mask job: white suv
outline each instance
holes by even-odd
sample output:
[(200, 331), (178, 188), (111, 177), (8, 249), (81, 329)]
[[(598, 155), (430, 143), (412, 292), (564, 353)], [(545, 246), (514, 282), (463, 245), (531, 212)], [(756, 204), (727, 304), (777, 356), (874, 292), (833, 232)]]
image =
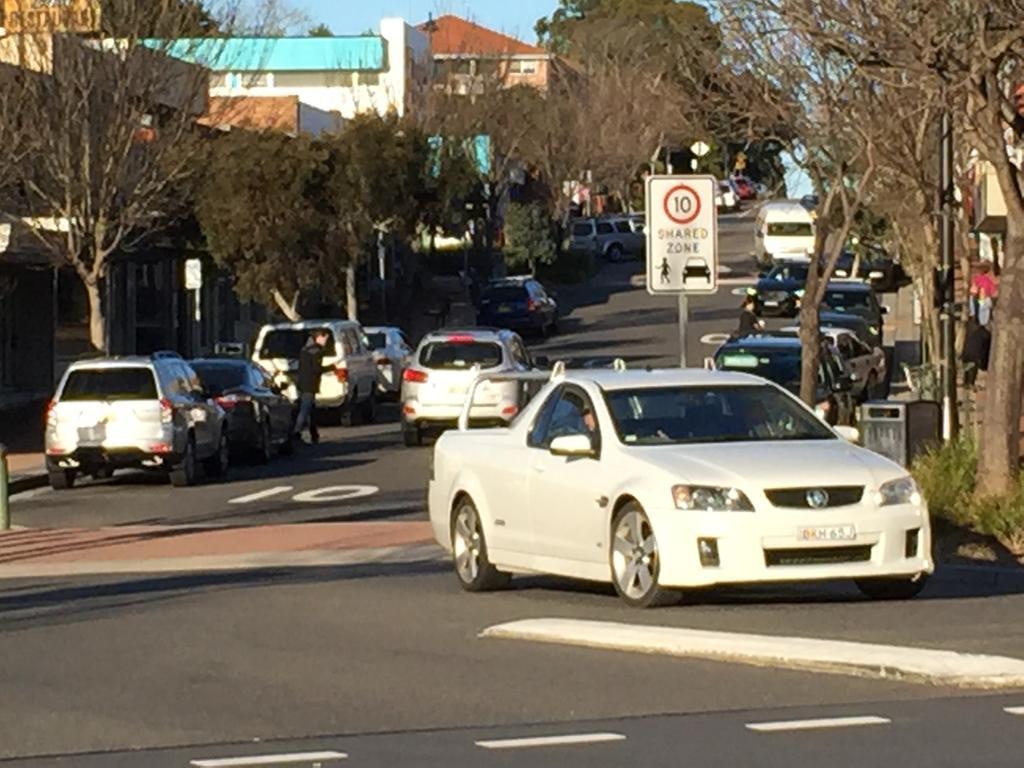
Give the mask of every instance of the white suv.
[(164, 352), (148, 357), (107, 358), (73, 363), (63, 377), (48, 408), (45, 435), (46, 462), (51, 486), (56, 490), (71, 488), (80, 474), (108, 477), (118, 468), (135, 467), (166, 472), (174, 486), (189, 486), (195, 482), (200, 461), (209, 475), (219, 476), (225, 473), (230, 458), (225, 413), (203, 390), (197, 375), (179, 355)]
[[(401, 422), (404, 441), (407, 446), (421, 445), (425, 430), (455, 426), (460, 416), (471, 384), (479, 372), (526, 371), (534, 368), (534, 362), (520, 337), (510, 330), (470, 329), (432, 332), (422, 339), (412, 360), (403, 373)], [(522, 382), (483, 382), (476, 391), (476, 397), (470, 411), (470, 420), (473, 425), (504, 426), (511, 422), (525, 404), (528, 393), (524, 391)]]
[(289, 399), (294, 402), (298, 400), (296, 381), (301, 349), (315, 332), (323, 330), (329, 337), (324, 350), (323, 365), (331, 371), (323, 374), (316, 400), (318, 408), (333, 409), (342, 423), (352, 423), (357, 412), (367, 424), (375, 420), (376, 408), (377, 370), (370, 344), (360, 324), (350, 320), (312, 320), (292, 323), (266, 325), (260, 330), (254, 350), (253, 361), (269, 373)]

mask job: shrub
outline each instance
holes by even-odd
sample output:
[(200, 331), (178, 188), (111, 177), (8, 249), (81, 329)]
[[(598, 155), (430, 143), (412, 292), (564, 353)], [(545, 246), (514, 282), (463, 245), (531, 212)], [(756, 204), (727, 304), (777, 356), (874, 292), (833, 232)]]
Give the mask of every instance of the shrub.
[(977, 452), (973, 441), (966, 437), (937, 446), (913, 462), (912, 473), (929, 505), (932, 515), (949, 521), (959, 526), (974, 526), (973, 496), (977, 464)]
[(1014, 492), (1006, 497), (979, 497), (973, 500), (972, 505), (975, 529), (979, 532), (994, 537), (1009, 551), (1016, 556), (1024, 556), (1024, 478), (1021, 478)]

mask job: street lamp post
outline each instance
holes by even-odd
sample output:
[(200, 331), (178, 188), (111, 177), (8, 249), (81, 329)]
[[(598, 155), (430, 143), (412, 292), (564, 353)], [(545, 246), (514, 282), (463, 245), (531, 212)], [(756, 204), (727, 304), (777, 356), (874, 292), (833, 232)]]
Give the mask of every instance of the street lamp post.
[(954, 229), (953, 208), (955, 201), (955, 187), (953, 177), (953, 133), (950, 113), (947, 108), (942, 114), (940, 124), (939, 186), (940, 272), (941, 307), (940, 316), (941, 340), (941, 374), (943, 427), (943, 440), (952, 440), (957, 431), (955, 410), (957, 386), (955, 351), (955, 296), (953, 251), (954, 245)]

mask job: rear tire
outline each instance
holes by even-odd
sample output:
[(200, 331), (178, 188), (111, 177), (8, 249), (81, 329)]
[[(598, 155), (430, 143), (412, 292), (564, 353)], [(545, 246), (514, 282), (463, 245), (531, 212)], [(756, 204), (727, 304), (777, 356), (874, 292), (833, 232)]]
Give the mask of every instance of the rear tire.
[(51, 488), (55, 491), (61, 491), (68, 490), (74, 487), (77, 473), (73, 470), (51, 470), (48, 474)]
[(289, 426), (288, 433), (286, 437), (279, 447), (279, 454), (286, 456), (290, 456), (294, 453), (295, 447), (295, 437), (291, 426)]
[(607, 251), (607, 257), (610, 262), (615, 263), (619, 263), (623, 261), (623, 250), (621, 246), (617, 244), (613, 244)]
[(185, 452), (180, 463), (169, 471), (169, 477), (171, 484), (175, 487), (188, 487), (195, 484), (197, 469), (194, 438), (190, 436), (186, 444)]
[(203, 462), (204, 470), (209, 477), (218, 478), (223, 477), (227, 472), (230, 462), (230, 446), (226, 432), (222, 428), (222, 432), (216, 453)]
[(361, 407), (361, 419), (364, 424), (373, 424), (376, 420), (376, 407), (377, 403), (376, 390), (372, 388), (370, 395)]
[(855, 581), (857, 588), (868, 598), (879, 601), (898, 601), (909, 600), (915, 597), (923, 590), (927, 580), (927, 576), (922, 574), (914, 578), (871, 578), (859, 579)]
[(510, 575), (495, 568), (488, 559), (486, 543), (478, 511), (472, 501), (467, 497), (459, 501), (452, 514), (451, 535), (455, 571), (460, 584), (465, 591), (472, 592), (492, 591), (506, 586), (510, 580)]
[(419, 447), (423, 445), (423, 437), (422, 432), (418, 426), (412, 425), (403, 425), (402, 430), (403, 442), (406, 447)]

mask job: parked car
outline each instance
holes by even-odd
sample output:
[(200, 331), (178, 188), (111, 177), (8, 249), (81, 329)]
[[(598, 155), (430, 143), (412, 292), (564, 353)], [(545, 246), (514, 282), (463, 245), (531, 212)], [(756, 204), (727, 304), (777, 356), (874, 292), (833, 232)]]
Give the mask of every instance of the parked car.
[(880, 250), (872, 250), (867, 253), (863, 254), (857, 267), (857, 274), (853, 275), (855, 260), (854, 252), (846, 251), (839, 257), (833, 277), (840, 279), (859, 279), (869, 284), (877, 292), (892, 292), (909, 283), (909, 279), (901, 265), (890, 258)]
[[(464, 330), (439, 331), (428, 334), (420, 343), (412, 361), (404, 372), (401, 398), (403, 441), (408, 446), (422, 445), (425, 432), (454, 426), (459, 418), (470, 387), (479, 372), (520, 372), (533, 369), (535, 364), (522, 339), (512, 331), (481, 328)], [(473, 424), (497, 426), (506, 425), (514, 419), (523, 405), (525, 396), (522, 387), (515, 383), (490, 383), (480, 387), (469, 415)]]
[(79, 476), (109, 477), (120, 468), (141, 468), (165, 473), (174, 486), (190, 486), (196, 481), (200, 464), (209, 476), (221, 476), (228, 470), (229, 450), (227, 423), (224, 410), (208, 396), (194, 370), (175, 353), (157, 353), (148, 357), (103, 358), (72, 363), (62, 378), (47, 411), (45, 435), (46, 463), (51, 487), (56, 491), (71, 488)]
[(853, 314), (866, 320), (870, 332), (875, 341), (871, 346), (883, 346), (883, 317), (888, 311), (887, 307), (880, 304), (874, 291), (869, 285), (858, 281), (832, 280), (826, 288), (822, 309), (834, 314)]
[(772, 316), (793, 317), (798, 313), (800, 302), (806, 283), (810, 267), (808, 262), (780, 261), (759, 279), (754, 288), (754, 295), (756, 310), (759, 315)]
[[(870, 398), (882, 397), (886, 382), (887, 366), (885, 351), (879, 347), (871, 347), (860, 339), (855, 332), (845, 328), (823, 325), (820, 329), (822, 335), (830, 339), (833, 346), (852, 377), (851, 395), (860, 402)], [(780, 332), (795, 335), (799, 334), (799, 325), (783, 327)]]
[(751, 201), (757, 199), (757, 190), (755, 185), (748, 177), (740, 175), (735, 175), (731, 177), (731, 183), (739, 199), (743, 201)]
[(481, 294), (478, 322), (481, 326), (490, 326), (533, 333), (544, 336), (558, 331), (558, 304), (537, 279), (530, 277), (516, 277), (492, 281), (487, 284)]
[(253, 361), (267, 371), (293, 404), (299, 399), (296, 384), (300, 351), (314, 332), (323, 330), (328, 336), (323, 359), (324, 367), (331, 369), (323, 374), (316, 402), (318, 408), (331, 411), (339, 422), (351, 424), (357, 415), (367, 422), (373, 422), (376, 413), (377, 367), (362, 328), (357, 321), (327, 319), (265, 325), (260, 331), (254, 349)]
[(624, 215), (610, 217), (577, 219), (570, 226), (570, 246), (572, 250), (590, 253), (596, 257), (602, 257), (612, 262), (619, 262), (628, 259), (642, 258), (645, 253), (646, 241), (642, 226), (637, 228), (634, 218)]
[(502, 588), (514, 573), (545, 573), (612, 584), (621, 598), (632, 607), (647, 607), (670, 602), (674, 590), (719, 584), (850, 579), (870, 598), (908, 599), (920, 592), (933, 567), (928, 506), (907, 471), (890, 460), (845, 441), (851, 431), (830, 429), (799, 401), (765, 380), (734, 373), (678, 369), (654, 371), (570, 371), (549, 381), (511, 429), (451, 431), (441, 437), (435, 448), (428, 494), (429, 516), (435, 540), (450, 554), (458, 582), (468, 593)]
[(716, 205), (719, 211), (731, 212), (736, 210), (739, 205), (739, 199), (733, 187), (726, 181), (718, 181), (716, 188)]
[(193, 360), (189, 363), (198, 376), (205, 392), (226, 412), (229, 441), (233, 452), (245, 452), (263, 463), (270, 461), (276, 450), (286, 454), (291, 453), (293, 446), (294, 409), (291, 402), (263, 369), (248, 360), (211, 358)]
[[(759, 376), (773, 382), (799, 396), (802, 352), (800, 339), (789, 334), (746, 337), (727, 341), (716, 352), (713, 359), (713, 367), (718, 370), (735, 371)], [(851, 425), (856, 417), (852, 391), (853, 381), (829, 340), (824, 338), (821, 342), (815, 399), (815, 411), (831, 425)]]
[(863, 343), (873, 349), (881, 349), (881, 341), (863, 318), (856, 315), (819, 311), (819, 324), (821, 328), (829, 327), (846, 329), (850, 331)]
[(364, 328), (377, 368), (379, 393), (389, 398), (398, 398), (401, 390), (402, 374), (414, 349), (405, 334), (400, 328), (387, 326), (374, 326)]
[(778, 201), (765, 204), (760, 210), (755, 221), (755, 257), (759, 264), (768, 266), (776, 261), (787, 260), (810, 260), (808, 255), (813, 254), (816, 243), (814, 223), (808, 211), (797, 203), (790, 201)]

